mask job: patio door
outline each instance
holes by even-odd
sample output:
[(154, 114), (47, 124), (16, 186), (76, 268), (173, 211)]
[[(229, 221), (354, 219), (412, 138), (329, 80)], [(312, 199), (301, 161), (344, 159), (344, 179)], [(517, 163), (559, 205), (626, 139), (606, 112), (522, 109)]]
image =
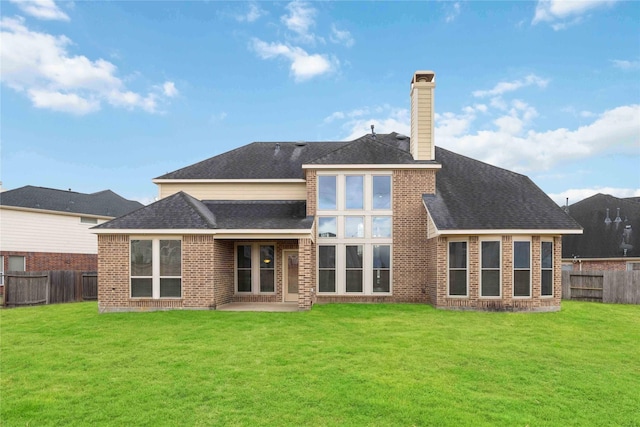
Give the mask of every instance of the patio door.
[(299, 283), (298, 279), (299, 269), (299, 260), (297, 251), (283, 251), (284, 259), (284, 302), (298, 302), (298, 287)]

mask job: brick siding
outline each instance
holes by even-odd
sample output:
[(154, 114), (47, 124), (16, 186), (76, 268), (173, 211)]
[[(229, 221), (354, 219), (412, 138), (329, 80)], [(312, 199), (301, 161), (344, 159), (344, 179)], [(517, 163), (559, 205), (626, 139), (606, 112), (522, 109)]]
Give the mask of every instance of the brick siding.
[(88, 272), (91, 271), (97, 271), (98, 263), (98, 254), (60, 253), (36, 252), (5, 251), (1, 251), (0, 255), (4, 257), (4, 271), (8, 271), (8, 256), (21, 256), (25, 257), (25, 271), (71, 270)]

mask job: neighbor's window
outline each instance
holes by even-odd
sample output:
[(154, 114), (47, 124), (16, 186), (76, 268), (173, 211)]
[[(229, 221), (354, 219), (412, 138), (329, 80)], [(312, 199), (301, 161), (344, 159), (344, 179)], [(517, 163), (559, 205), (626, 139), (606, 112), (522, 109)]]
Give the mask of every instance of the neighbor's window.
[(135, 239), (130, 242), (131, 256), (130, 260), (131, 282), (131, 298), (181, 298), (181, 240)]
[(253, 244), (237, 244), (236, 249), (236, 291), (239, 293), (271, 293), (275, 292), (275, 245), (263, 245), (255, 243)]
[(318, 265), (319, 269), (318, 286), (319, 292), (335, 292), (336, 290), (336, 247), (334, 246), (318, 246)]
[(92, 224), (97, 224), (97, 218), (85, 217), (80, 217), (80, 221), (81, 223)]
[(541, 296), (553, 296), (553, 243), (549, 241), (543, 241), (541, 244)]
[(385, 175), (383, 176), (373, 176), (373, 180), (372, 209), (391, 209), (391, 176)]
[(364, 237), (364, 217), (360, 216), (346, 216), (345, 219), (345, 238), (360, 238)]
[(26, 267), (25, 262), (25, 257), (23, 256), (10, 256), (12, 255), (8, 256), (8, 270), (6, 271), (25, 271)]
[(337, 209), (336, 199), (336, 176), (320, 175), (322, 176), (318, 176), (318, 209), (331, 210)]
[(347, 175), (345, 178), (345, 209), (363, 209), (363, 190), (364, 176), (360, 175)]
[(337, 217), (318, 217), (318, 237), (337, 237)]
[(4, 283), (4, 256), (0, 256), (0, 285), (3, 285)]
[(467, 296), (467, 242), (461, 241), (455, 241), (453, 242), (449, 242), (449, 296)]
[(500, 245), (500, 241), (481, 241), (481, 297), (499, 297), (501, 294), (501, 272), (500, 268), (501, 262)]
[(391, 260), (390, 255), (391, 249), (390, 245), (373, 245), (373, 292), (390, 292), (390, 272)]
[(635, 271), (640, 270), (640, 262), (627, 262), (626, 267), (627, 267), (627, 271)]
[(531, 271), (530, 267), (531, 253), (531, 245), (529, 241), (515, 241), (513, 245), (514, 268), (513, 281), (513, 297), (529, 297), (531, 294)]
[(350, 293), (355, 292), (359, 293), (363, 291), (363, 245), (346, 245), (346, 292)]

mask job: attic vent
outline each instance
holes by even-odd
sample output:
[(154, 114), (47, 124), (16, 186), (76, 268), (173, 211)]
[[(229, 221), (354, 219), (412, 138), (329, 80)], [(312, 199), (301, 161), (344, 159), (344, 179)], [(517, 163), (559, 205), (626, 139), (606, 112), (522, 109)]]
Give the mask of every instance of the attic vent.
[(304, 141), (297, 141), (295, 144), (296, 146), (301, 147), (306, 145), (306, 142)]
[(400, 140), (404, 140), (408, 139), (408, 136), (401, 134), (397, 134), (396, 137), (396, 139)]

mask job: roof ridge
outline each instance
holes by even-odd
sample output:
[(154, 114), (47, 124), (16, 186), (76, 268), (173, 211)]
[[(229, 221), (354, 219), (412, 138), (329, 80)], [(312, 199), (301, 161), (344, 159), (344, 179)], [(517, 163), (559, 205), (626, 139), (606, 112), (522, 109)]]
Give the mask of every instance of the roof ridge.
[(194, 197), (183, 191), (179, 191), (181, 192), (175, 193), (180, 195), (185, 201), (188, 204), (194, 209), (201, 219), (211, 226), (211, 228), (216, 228), (217, 224), (216, 218), (214, 213), (209, 210), (202, 202)]

